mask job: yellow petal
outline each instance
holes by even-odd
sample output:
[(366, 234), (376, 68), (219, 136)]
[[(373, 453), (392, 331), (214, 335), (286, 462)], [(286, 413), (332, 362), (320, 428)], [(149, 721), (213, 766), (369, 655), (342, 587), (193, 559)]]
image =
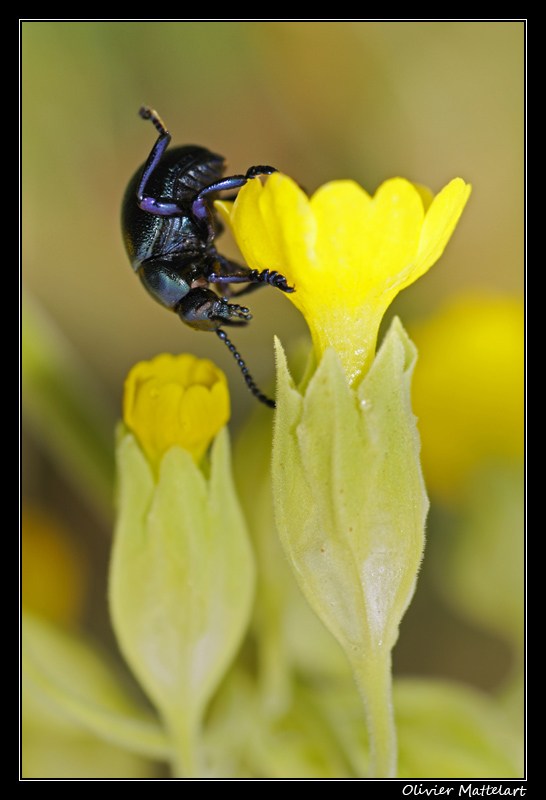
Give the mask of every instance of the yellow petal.
[(415, 274), (414, 280), (425, 272), (440, 258), (458, 222), (471, 191), (471, 186), (466, 184), (462, 179), (458, 178), (451, 181), (433, 200), (427, 212), (421, 234), (419, 245), (419, 266)]
[(470, 187), (460, 179), (453, 180), (434, 200), (430, 191), (401, 178), (394, 178), (382, 184), (373, 198), (353, 181), (333, 181), (320, 188), (309, 200), (295, 182), (280, 173), (273, 173), (263, 186), (258, 180), (250, 181), (240, 192), (235, 204), (217, 203), (249, 266), (256, 270), (273, 269), (279, 271), (296, 290), (289, 298), (305, 316), (310, 328), (318, 362), (327, 347), (336, 348), (351, 383), (358, 384), (374, 358), (378, 330), (383, 314), (398, 292), (421, 276), (441, 255), (454, 229), (470, 193)]
[(212, 440), (229, 419), (229, 394), (225, 376), (212, 362), (186, 354), (176, 356), (162, 354), (148, 362), (141, 362), (134, 366), (126, 379), (123, 406), (124, 419), (128, 428), (134, 433), (156, 474), (163, 456), (172, 446), (177, 445), (189, 451), (196, 462), (200, 461)]

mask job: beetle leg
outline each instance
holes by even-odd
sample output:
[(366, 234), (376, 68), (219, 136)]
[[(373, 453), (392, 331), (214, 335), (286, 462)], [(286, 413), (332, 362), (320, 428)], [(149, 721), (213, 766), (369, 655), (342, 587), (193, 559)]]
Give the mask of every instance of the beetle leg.
[(232, 296), (238, 296), (254, 290), (264, 284), (268, 284), (286, 293), (292, 293), (296, 288), (288, 286), (286, 278), (278, 272), (267, 269), (260, 272), (256, 269), (252, 270), (247, 267), (228, 260), (221, 256), (218, 256), (218, 262), (221, 268), (219, 272), (215, 273), (212, 268), (204, 271), (204, 276), (208, 282), (219, 284), (242, 283), (248, 283), (249, 285)]
[(173, 203), (163, 202), (145, 194), (146, 186), (150, 178), (160, 161), (171, 140), (171, 135), (156, 111), (144, 105), (139, 110), (140, 116), (144, 119), (150, 119), (158, 131), (159, 136), (145, 164), (137, 191), (137, 199), (139, 207), (143, 210), (160, 216), (170, 216), (184, 214), (181, 208)]
[[(227, 297), (235, 298), (260, 288), (265, 284), (258, 282), (251, 282), (250, 272), (249, 268), (236, 262), (230, 261), (222, 256), (218, 255), (218, 261), (221, 266), (221, 273), (208, 272), (204, 271), (205, 279), (209, 282), (221, 286), (224, 293)], [(231, 284), (240, 284), (247, 283), (248, 285), (236, 292), (232, 289)]]
[[(250, 167), (247, 171), (245, 175), (235, 175), (223, 178), (216, 181), (200, 190), (195, 196), (192, 203), (192, 210), (195, 216), (199, 219), (203, 219), (210, 215), (210, 211), (206, 199), (208, 195), (222, 191), (239, 189), (246, 184), (248, 180), (263, 174), (268, 175), (277, 171), (276, 168), (264, 165)], [(228, 199), (235, 199), (235, 195)]]
[[(230, 260), (217, 253), (215, 258), (204, 270), (204, 278), (210, 283), (221, 285), (225, 295), (234, 296), (230, 286), (233, 283), (248, 283), (251, 281), (250, 274), (250, 269), (246, 266)], [(247, 287), (237, 294), (251, 290)], [(252, 284), (257, 288), (261, 284)]]
[[(225, 181), (231, 181), (233, 177), (238, 182), (225, 187), (225, 189), (237, 188), (241, 188), (248, 180), (261, 175), (269, 175), (278, 171), (276, 168), (264, 165), (254, 166), (249, 168), (244, 176), (239, 175), (224, 179)], [(237, 192), (235, 194), (222, 198), (227, 201), (234, 201), (237, 196)], [(240, 184), (239, 181), (243, 181)]]
[(198, 192), (195, 198), (196, 201), (204, 196), (209, 194), (226, 190), (231, 190), (238, 189), (245, 185), (249, 179), (262, 175), (269, 175), (277, 171), (274, 167), (263, 165), (250, 167), (244, 175), (240, 174), (222, 178), (205, 187)]
[(279, 171), (275, 168), (270, 166), (264, 165), (257, 166), (253, 166), (248, 169), (245, 175), (246, 180), (256, 177), (260, 175), (269, 175), (273, 173)]
[(250, 271), (250, 280), (253, 282), (268, 284), (286, 293), (292, 293), (295, 291), (295, 287), (288, 286), (285, 276), (274, 270), (272, 271), (268, 269), (261, 271), (261, 272), (255, 269)]

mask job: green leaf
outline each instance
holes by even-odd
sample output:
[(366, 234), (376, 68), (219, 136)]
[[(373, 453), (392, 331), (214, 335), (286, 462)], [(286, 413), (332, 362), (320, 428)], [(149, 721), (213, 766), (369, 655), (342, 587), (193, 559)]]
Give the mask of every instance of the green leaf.
[(343, 751), (332, 730), (314, 691), (294, 682), (290, 705), (282, 713), (272, 714), (265, 708), (253, 678), (236, 665), (230, 672), (214, 701), (210, 715), (207, 742), (212, 773), (215, 778), (287, 780), (308, 779), (322, 780), (350, 778), (354, 777)]
[[(457, 779), (463, 780), (482, 779), (502, 780), (520, 778), (524, 775), (522, 741), (501, 704), (498, 700), (475, 688), (454, 682), (428, 679), (394, 679), (393, 695), (399, 752), (397, 778), (409, 780), (430, 779), (440, 780)], [(365, 718), (357, 703), (356, 691), (345, 681), (336, 681), (316, 697), (324, 715), (345, 751), (357, 775), (365, 777), (368, 765), (368, 740)]]
[(155, 758), (167, 758), (170, 753), (169, 741), (157, 720), (138, 705), (108, 661), (96, 647), (82, 636), (67, 632), (36, 616), (24, 611), (22, 630), (22, 654), (23, 692), (31, 694), (48, 707), (60, 720), (65, 719), (91, 732), (103, 740), (123, 748)]
[(21, 342), (22, 378), (22, 406), (25, 422), (50, 453), (68, 479), (85, 498), (92, 501), (107, 517), (111, 518), (114, 475), (114, 451), (112, 433), (114, 419), (101, 394), (70, 344), (38, 305), (25, 294), (23, 301)]
[(442, 560), (442, 587), (458, 610), (474, 622), (501, 637), (513, 647), (520, 663), (523, 657), (524, 619), (524, 475), (522, 464), (498, 461), (493, 464), (487, 463), (473, 474), (450, 541)]
[(522, 744), (499, 704), (484, 693), (472, 688), (447, 682), (419, 680), (395, 680), (394, 694), (400, 753), (398, 777), (409, 779), (486, 779), (497, 780), (520, 779), (524, 777)]

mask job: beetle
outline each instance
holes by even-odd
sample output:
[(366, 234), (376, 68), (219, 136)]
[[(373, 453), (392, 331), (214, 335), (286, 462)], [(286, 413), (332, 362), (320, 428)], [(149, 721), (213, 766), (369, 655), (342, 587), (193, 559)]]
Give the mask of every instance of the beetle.
[[(156, 301), (178, 314), (185, 324), (197, 330), (214, 331), (230, 350), (237, 361), (249, 389), (258, 400), (274, 408), (275, 402), (261, 393), (222, 326), (246, 326), (252, 317), (248, 308), (229, 301), (229, 297), (236, 298), (266, 284), (288, 293), (295, 290), (279, 272), (268, 269), (261, 271), (237, 263), (219, 254), (214, 243), (223, 228), (214, 213), (213, 202), (221, 191), (239, 189), (249, 180), (276, 172), (275, 168), (265, 165), (250, 167), (244, 175), (224, 176), (226, 166), (224, 158), (200, 146), (188, 145), (169, 148), (171, 135), (155, 110), (143, 105), (138, 114), (145, 120), (151, 120), (159, 135), (146, 161), (135, 173), (128, 185), (122, 203), (121, 223), (124, 242), (131, 264), (144, 286)], [(242, 283), (248, 284), (235, 294), (231, 286)], [(222, 295), (217, 294), (210, 286), (222, 288)]]

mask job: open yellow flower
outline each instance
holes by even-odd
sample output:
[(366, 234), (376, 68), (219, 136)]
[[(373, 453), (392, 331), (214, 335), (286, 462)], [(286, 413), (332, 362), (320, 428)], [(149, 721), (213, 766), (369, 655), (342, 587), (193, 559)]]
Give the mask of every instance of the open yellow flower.
[(477, 469), (489, 462), (522, 461), (524, 453), (524, 306), (521, 298), (474, 293), (456, 297), (439, 310), (435, 315), (410, 328), (411, 337), (420, 352), (412, 385), (412, 404), (417, 415), (422, 443), (421, 457), (427, 485), (433, 493), (449, 503), (456, 503)]
[(132, 369), (125, 382), (123, 405), (123, 414), (126, 425), (134, 434), (156, 473), (163, 456), (172, 446), (177, 445), (190, 452), (197, 463), (201, 460), (212, 440), (227, 422), (230, 415), (230, 402), (226, 376), (210, 360), (197, 358), (190, 354), (173, 355), (162, 354), (149, 361), (138, 362)]
[(250, 181), (242, 188), (235, 203), (217, 201), (216, 205), (229, 226), (246, 261), (252, 269), (280, 271), (297, 290), (289, 297), (304, 315), (310, 328), (318, 362), (328, 346), (338, 352), (351, 385), (356, 386), (368, 370), (374, 356), (378, 330), (383, 314), (398, 292), (426, 272), (441, 255), (455, 227), (470, 193), (470, 186), (460, 179), (453, 179), (434, 199), (429, 191), (400, 178), (391, 179), (382, 184), (373, 198), (352, 180), (333, 181), (323, 186), (310, 199), (290, 177), (274, 172), (263, 185), (257, 180)]

